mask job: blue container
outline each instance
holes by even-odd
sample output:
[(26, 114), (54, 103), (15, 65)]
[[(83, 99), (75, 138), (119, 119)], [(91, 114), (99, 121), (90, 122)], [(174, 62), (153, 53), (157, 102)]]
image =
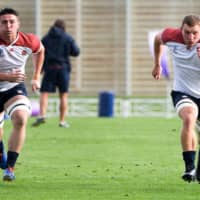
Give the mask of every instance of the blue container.
[(99, 103), (98, 116), (101, 117), (113, 117), (114, 113), (114, 94), (111, 92), (101, 92), (99, 95)]

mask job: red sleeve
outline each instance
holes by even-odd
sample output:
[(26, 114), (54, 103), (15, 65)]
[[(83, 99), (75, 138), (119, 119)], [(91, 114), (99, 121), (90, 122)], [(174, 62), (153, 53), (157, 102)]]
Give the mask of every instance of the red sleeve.
[(181, 31), (180, 29), (167, 28), (162, 32), (161, 36), (161, 40), (162, 38), (163, 43), (170, 42), (176, 42), (185, 44), (184, 43), (184, 42)]
[(40, 52), (39, 51), (41, 47), (41, 42), (37, 36), (33, 34), (28, 34), (29, 37), (31, 41), (31, 48), (33, 52), (34, 53)]
[(39, 38), (35, 35), (31, 33), (27, 34), (23, 33), (24, 32), (19, 32), (19, 38), (17, 42), (16, 41), (15, 45), (28, 47), (29, 48), (31, 49), (33, 53), (35, 53), (39, 52), (39, 51), (41, 47), (41, 42)]

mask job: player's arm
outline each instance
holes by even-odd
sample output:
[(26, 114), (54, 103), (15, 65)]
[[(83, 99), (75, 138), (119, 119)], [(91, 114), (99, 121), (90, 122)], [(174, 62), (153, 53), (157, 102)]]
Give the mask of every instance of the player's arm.
[(4, 81), (13, 82), (19, 83), (24, 82), (25, 78), (25, 74), (20, 70), (13, 69), (11, 72), (4, 73), (0, 73), (0, 81)]
[(7, 81), (8, 79), (8, 73), (0, 73), (0, 81)]
[(70, 55), (75, 57), (79, 56), (80, 52), (80, 49), (73, 38), (71, 38), (70, 45), (71, 49), (70, 47)]
[(40, 50), (36, 53), (33, 54), (32, 57), (34, 69), (32, 80), (32, 91), (35, 91), (39, 89), (40, 87), (40, 76), (42, 68), (42, 67), (44, 60), (44, 54), (45, 50), (43, 44), (42, 46), (42, 42), (41, 45)]
[(164, 47), (161, 37), (161, 33), (160, 33), (156, 35), (154, 41), (154, 67), (152, 71), (152, 73), (153, 77), (157, 80), (160, 79), (162, 70), (161, 65), (161, 59), (163, 52)]

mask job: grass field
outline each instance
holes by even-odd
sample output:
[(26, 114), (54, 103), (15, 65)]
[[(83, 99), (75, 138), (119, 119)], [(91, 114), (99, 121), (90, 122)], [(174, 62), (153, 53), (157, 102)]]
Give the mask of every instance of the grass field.
[[(196, 183), (187, 184), (180, 179), (181, 175), (184, 169), (179, 141), (180, 121), (176, 118), (170, 119), (152, 118), (70, 118), (71, 127), (67, 129), (58, 128), (57, 118), (50, 118), (47, 123), (40, 127), (33, 129), (30, 125), (33, 119), (30, 119), (27, 131), (27, 137), (26, 142), (18, 161), (15, 172), (16, 176), (16, 180), (11, 183), (5, 183), (0, 180), (0, 199), (5, 200), (112, 200), (122, 200), (126, 199), (135, 200), (196, 200), (200, 198), (200, 185)], [(7, 139), (10, 128), (10, 122), (7, 120), (5, 128), (5, 139)]]

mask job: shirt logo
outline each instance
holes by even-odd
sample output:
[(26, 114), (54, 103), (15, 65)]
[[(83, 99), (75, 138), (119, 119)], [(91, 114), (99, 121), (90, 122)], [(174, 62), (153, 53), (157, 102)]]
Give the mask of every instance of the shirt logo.
[(18, 95), (19, 94), (23, 94), (23, 91), (21, 90), (17, 90)]
[(27, 56), (27, 51), (23, 50), (22, 49), (21, 55), (25, 56), (26, 54)]

